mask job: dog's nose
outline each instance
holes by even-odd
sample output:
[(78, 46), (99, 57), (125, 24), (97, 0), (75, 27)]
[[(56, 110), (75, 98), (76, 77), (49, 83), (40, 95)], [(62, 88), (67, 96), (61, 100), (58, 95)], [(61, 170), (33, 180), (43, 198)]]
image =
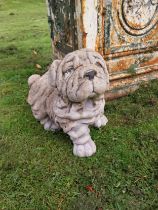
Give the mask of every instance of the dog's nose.
[(84, 76), (88, 78), (90, 80), (94, 79), (95, 74), (96, 76), (96, 71), (95, 70), (91, 70), (84, 75)]

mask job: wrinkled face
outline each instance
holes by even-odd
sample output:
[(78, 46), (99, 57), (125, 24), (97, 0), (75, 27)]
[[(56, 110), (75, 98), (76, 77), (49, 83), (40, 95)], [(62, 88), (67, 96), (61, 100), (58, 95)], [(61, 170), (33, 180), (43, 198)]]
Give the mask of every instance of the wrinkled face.
[(109, 78), (106, 66), (104, 61), (100, 54), (91, 50), (86, 49), (82, 49), (69, 54), (60, 62), (58, 68), (56, 72), (56, 84), (57, 88), (61, 94), (65, 97), (67, 97), (70, 101), (75, 102), (81, 102), (88, 98), (92, 98), (102, 94), (108, 89), (109, 82)]

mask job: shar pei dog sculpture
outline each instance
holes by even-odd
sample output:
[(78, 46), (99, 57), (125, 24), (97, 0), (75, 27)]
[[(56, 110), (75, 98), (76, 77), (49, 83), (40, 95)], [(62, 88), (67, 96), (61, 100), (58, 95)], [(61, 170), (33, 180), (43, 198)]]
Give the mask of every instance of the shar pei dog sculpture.
[(104, 94), (109, 86), (109, 77), (106, 65), (104, 60), (100, 54), (90, 49), (81, 49), (68, 54), (61, 60), (55, 60), (49, 67), (47, 72), (42, 76), (35, 74), (29, 77), (28, 82), (30, 88), (28, 98), (28, 102), (31, 106), (33, 116), (43, 125), (46, 130), (51, 130), (53, 131), (61, 129), (70, 136), (73, 143), (73, 154), (80, 157), (87, 157), (93, 155), (96, 151), (96, 146), (91, 138), (88, 126), (92, 125), (98, 128), (107, 124), (107, 119), (104, 115), (104, 104), (105, 106)]

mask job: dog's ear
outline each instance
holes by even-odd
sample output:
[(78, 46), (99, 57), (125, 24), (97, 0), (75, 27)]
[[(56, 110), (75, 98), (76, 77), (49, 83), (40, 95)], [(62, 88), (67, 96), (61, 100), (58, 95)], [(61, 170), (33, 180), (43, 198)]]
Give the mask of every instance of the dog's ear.
[(57, 74), (58, 68), (61, 62), (61, 60), (54, 60), (52, 64), (50, 65), (48, 73), (49, 75), (49, 81), (51, 86), (55, 88), (56, 86), (57, 88)]

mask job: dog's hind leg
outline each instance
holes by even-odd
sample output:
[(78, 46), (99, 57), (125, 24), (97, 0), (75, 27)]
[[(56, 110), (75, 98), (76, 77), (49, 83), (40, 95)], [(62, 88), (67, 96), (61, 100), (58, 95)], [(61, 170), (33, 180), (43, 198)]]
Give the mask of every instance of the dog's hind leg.
[(57, 131), (60, 130), (60, 126), (53, 121), (53, 120), (48, 117), (50, 116), (47, 116), (47, 117), (41, 120), (40, 122), (44, 127), (45, 130)]
[(54, 131), (59, 129), (59, 127), (50, 117), (47, 111), (47, 107), (46, 102), (53, 91), (53, 89), (49, 84), (48, 78), (48, 74), (47, 73), (41, 77), (38, 75), (31, 75), (33, 76), (29, 77), (28, 82), (30, 89), (27, 102), (31, 105), (32, 112), (34, 117), (43, 125), (45, 130), (52, 130)]
[(88, 157), (93, 155), (96, 151), (96, 146), (92, 139), (91, 138), (90, 133), (89, 135), (90, 131), (87, 124), (81, 124), (76, 127), (72, 128), (72, 130), (68, 132), (68, 134), (70, 137), (73, 143), (73, 154), (80, 157)]

